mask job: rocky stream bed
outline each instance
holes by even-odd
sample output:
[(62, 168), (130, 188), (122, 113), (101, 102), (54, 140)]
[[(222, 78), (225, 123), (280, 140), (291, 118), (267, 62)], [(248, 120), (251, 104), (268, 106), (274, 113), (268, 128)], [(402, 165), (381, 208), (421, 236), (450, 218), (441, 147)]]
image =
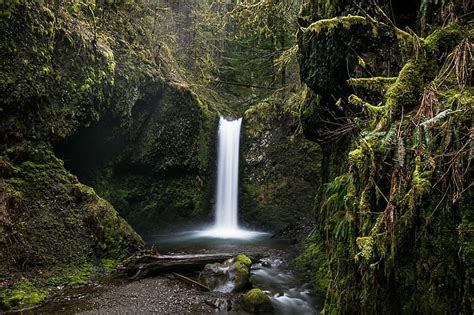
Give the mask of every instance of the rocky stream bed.
[[(203, 314), (207, 313), (236, 314), (246, 313), (243, 306), (243, 292), (218, 292), (228, 290), (220, 288), (207, 292), (198, 286), (186, 281), (171, 273), (132, 281), (123, 276), (100, 281), (90, 286), (66, 289), (38, 308), (19, 312), (23, 314), (121, 314), (127, 313), (186, 314)], [(321, 298), (312, 294), (307, 284), (295, 275), (288, 262), (291, 261), (295, 245), (285, 240), (276, 241), (267, 236), (251, 241), (241, 241), (198, 239), (183, 241), (183, 235), (152, 236), (148, 242), (160, 240), (160, 253), (170, 255), (192, 253), (197, 254), (223, 252), (234, 253), (258, 254), (264, 256), (260, 261), (253, 262), (251, 269), (252, 288), (258, 287), (270, 298), (273, 310), (255, 311), (255, 313), (294, 314), (319, 314)], [(198, 280), (199, 273), (189, 272), (182, 275)]]

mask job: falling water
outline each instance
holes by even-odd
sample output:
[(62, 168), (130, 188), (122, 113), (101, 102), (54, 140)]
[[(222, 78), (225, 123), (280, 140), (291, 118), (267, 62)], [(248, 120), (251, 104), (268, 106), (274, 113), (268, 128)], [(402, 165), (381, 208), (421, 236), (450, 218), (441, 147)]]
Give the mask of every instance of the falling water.
[(238, 189), (239, 167), (239, 148), (241, 124), (242, 120), (241, 118), (231, 121), (221, 117), (219, 125), (218, 142), (218, 165), (217, 188), (215, 211), (216, 218), (215, 221), (215, 228), (225, 230), (238, 230), (238, 221), (237, 217), (238, 207)]
[(215, 220), (213, 228), (199, 232), (200, 236), (219, 238), (249, 239), (254, 237), (266, 235), (266, 233), (246, 230), (239, 227), (238, 220), (238, 202), (239, 156), (240, 134), (242, 118), (231, 120), (221, 117), (219, 122), (218, 141), (218, 155), (217, 159), (218, 163), (215, 214)]

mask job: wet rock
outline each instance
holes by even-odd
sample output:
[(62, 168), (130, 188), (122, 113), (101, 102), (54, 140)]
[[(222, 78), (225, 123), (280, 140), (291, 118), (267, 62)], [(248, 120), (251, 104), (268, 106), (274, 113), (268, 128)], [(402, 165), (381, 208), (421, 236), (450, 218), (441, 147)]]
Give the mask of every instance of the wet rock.
[(272, 313), (274, 309), (271, 302), (269, 297), (259, 288), (254, 288), (243, 295), (242, 302), (242, 306), (245, 311), (250, 313), (257, 314), (261, 314)]
[(219, 263), (208, 264), (204, 267), (203, 271), (200, 273), (199, 278), (200, 282), (201, 282), (209, 287), (213, 290), (223, 285), (228, 281), (229, 275), (229, 267), (227, 261), (221, 264)]
[(219, 263), (209, 264), (205, 266), (199, 277), (199, 281), (211, 288), (212, 290), (222, 292), (241, 292), (251, 287), (250, 268), (253, 262), (247, 256), (240, 254), (233, 258), (228, 260), (221, 264)]
[(247, 288), (251, 287), (250, 268), (253, 262), (246, 256), (241, 254), (236, 257), (233, 265), (235, 272), (235, 286), (232, 292), (241, 292)]
[(229, 299), (217, 298), (219, 299), (211, 300), (206, 300), (206, 304), (207, 304), (215, 308), (220, 311), (230, 311), (232, 308), (232, 301)]
[(270, 268), (272, 267), (270, 262), (267, 261), (263, 261), (261, 264), (261, 266), (266, 268)]

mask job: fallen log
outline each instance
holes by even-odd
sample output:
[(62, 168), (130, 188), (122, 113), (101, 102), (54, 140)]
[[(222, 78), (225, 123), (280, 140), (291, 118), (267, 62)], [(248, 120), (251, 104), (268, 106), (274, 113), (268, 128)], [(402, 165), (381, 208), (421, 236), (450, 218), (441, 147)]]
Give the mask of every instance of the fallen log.
[[(206, 264), (213, 263), (221, 263), (226, 260), (234, 257), (237, 254), (231, 253), (220, 253), (216, 254), (200, 254), (178, 255), (141, 255), (128, 260), (128, 263), (121, 269), (129, 275), (131, 280), (135, 280), (156, 274), (163, 273), (168, 273), (180, 271), (199, 271), (203, 269)], [(265, 256), (261, 254), (247, 255), (255, 262)]]

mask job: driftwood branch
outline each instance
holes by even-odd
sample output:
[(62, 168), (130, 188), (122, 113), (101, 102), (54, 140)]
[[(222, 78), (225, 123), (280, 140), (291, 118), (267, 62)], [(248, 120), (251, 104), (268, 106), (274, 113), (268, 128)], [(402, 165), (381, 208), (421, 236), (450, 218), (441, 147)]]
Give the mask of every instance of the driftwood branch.
[(211, 288), (201, 283), (183, 275), (174, 272), (173, 275), (180, 279), (190, 283), (198, 286), (206, 291), (211, 291)]

